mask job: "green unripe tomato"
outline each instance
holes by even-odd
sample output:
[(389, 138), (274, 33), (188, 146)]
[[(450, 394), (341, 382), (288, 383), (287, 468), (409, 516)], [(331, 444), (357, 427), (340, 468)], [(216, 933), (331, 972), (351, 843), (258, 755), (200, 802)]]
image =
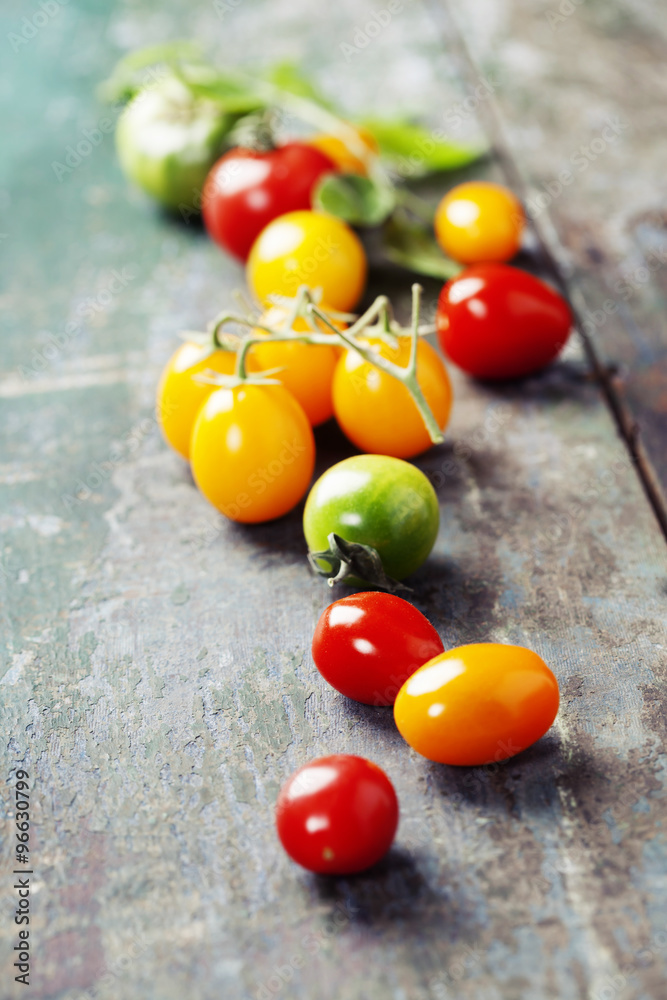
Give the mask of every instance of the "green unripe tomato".
[(218, 157), (229, 125), (228, 119), (214, 102), (194, 96), (187, 87), (174, 77), (169, 76), (138, 93), (121, 113), (116, 130), (116, 146), (120, 164), (125, 175), (164, 206), (174, 209), (199, 207), (203, 185), (209, 170)]
[[(385, 574), (395, 580), (401, 580), (416, 570), (427, 558), (435, 542), (439, 525), (439, 506), (433, 487), (423, 472), (408, 462), (389, 456), (366, 454), (349, 458), (331, 467), (316, 482), (309, 493), (304, 512), (304, 532), (310, 553), (322, 553), (330, 548), (328, 538), (332, 532), (349, 542), (369, 546), (379, 554)], [(351, 583), (360, 579), (353, 574), (345, 580)], [(327, 570), (327, 566), (317, 559), (318, 569)], [(365, 582), (375, 582), (366, 576)]]

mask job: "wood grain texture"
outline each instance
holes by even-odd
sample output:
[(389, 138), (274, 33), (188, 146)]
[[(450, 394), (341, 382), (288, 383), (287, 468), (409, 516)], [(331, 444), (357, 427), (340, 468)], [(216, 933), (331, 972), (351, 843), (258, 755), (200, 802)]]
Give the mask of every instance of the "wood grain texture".
[(528, 187), (528, 206), (531, 216), (553, 234), (553, 248), (576, 294), (586, 333), (602, 362), (614, 370), (613, 389), (625, 411), (628, 433), (646, 452), (663, 516), (667, 524), (667, 397), (665, 393), (667, 366), (667, 216), (665, 212), (667, 185), (659, 164), (663, 160), (662, 139), (667, 121), (664, 63), (665, 13), (660, 4), (616, 2), (558, 3), (546, 0), (500, 4), (478, 0), (468, 4), (454, 2), (451, 6), (481, 69), (499, 82), (492, 95), (501, 111), (505, 134)]
[[(44, 126), (21, 131), (5, 162), (1, 403), (7, 435), (1, 462), (3, 662), (0, 675), (4, 771), (24, 760), (34, 780), (34, 996), (43, 1000), (136, 997), (148, 1000), (284, 997), (296, 1000), (537, 1000), (663, 1000), (666, 965), (664, 714), (667, 571), (664, 540), (577, 343), (547, 375), (493, 391), (454, 375), (456, 402), (447, 441), (417, 462), (434, 481), (442, 506), (442, 527), (433, 557), (414, 578), (415, 600), (451, 645), (483, 639), (524, 643), (543, 655), (562, 683), (563, 705), (556, 727), (534, 748), (496, 769), (433, 766), (406, 748), (387, 711), (350, 703), (324, 685), (309, 655), (313, 627), (332, 595), (306, 571), (299, 510), (275, 524), (249, 528), (222, 521), (197, 493), (183, 463), (162, 445), (152, 417), (153, 387), (181, 329), (204, 323), (243, 277), (195, 228), (175, 224), (126, 187), (108, 138), (59, 184), (50, 165), (103, 115), (92, 90), (123, 48), (183, 35), (207, 37), (220, 59), (296, 58), (350, 107), (437, 109), (432, 121), (469, 95), (424, 9), (409, 3), (347, 63), (342, 50), (369, 21), (373, 7), (346, 0), (330, 9), (277, 1), (247, 0), (219, 16), (209, 3), (151, 5), (143, 0), (101, 13), (92, 5), (67, 5), (11, 61), (11, 79), (23, 100), (10, 116), (38, 115)], [(271, 817), (278, 786), (298, 764), (329, 751), (361, 753), (383, 765), (396, 785), (403, 813), (396, 846), (378, 870), (352, 879), (320, 879), (295, 869), (277, 845)], [(24, 996), (5, 974), (13, 945), (11, 880), (3, 873), (2, 997)], [(486, 4), (470, 27), (485, 57), (502, 32)], [(318, 431), (318, 469), (351, 452), (334, 428)], [(548, 135), (552, 92), (536, 85), (528, 105)], [(86, 300), (89, 314), (51, 359), (47, 331), (60, 335)], [(626, 171), (609, 159), (603, 175), (607, 209)], [(510, 2), (493, 5), (502, 24), (521, 28), (525, 7)], [(388, 271), (375, 280), (405, 302), (405, 282)], [(3, 872), (10, 868), (8, 800), (3, 790)], [(23, 14), (3, 15), (2, 37), (15, 30)], [(656, 160), (642, 167), (657, 185), (663, 179)], [(114, 270), (126, 280), (108, 301)], [(515, 78), (509, 55), (502, 79)], [(606, 26), (594, 38), (608, 45)], [(582, 202), (583, 224), (594, 215)]]

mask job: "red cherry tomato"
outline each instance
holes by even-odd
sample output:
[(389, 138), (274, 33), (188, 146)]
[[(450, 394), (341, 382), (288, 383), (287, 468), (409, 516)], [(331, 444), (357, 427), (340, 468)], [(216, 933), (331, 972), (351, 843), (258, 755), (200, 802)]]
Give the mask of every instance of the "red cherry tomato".
[(294, 142), (267, 152), (260, 152), (239, 147), (228, 152), (214, 165), (208, 176), (203, 190), (202, 207), (203, 220), (211, 238), (232, 254), (245, 261), (258, 234), (275, 218), (288, 212), (311, 209), (311, 193), (320, 176), (336, 170), (334, 162), (325, 154), (312, 146)]
[(397, 828), (399, 815), (398, 801), (392, 783), (381, 768), (369, 760), (353, 755), (339, 754), (316, 759), (297, 770), (281, 789), (276, 806), (276, 822), (278, 834), (283, 846), (292, 859), (308, 870), (322, 874), (340, 875), (351, 874), (364, 870), (379, 861), (391, 846)]
[(391, 705), (404, 682), (423, 664), (444, 651), (442, 642), (433, 626), (413, 605), (395, 595), (377, 592), (361, 592), (336, 601), (322, 613), (315, 631), (312, 646), (313, 659), (322, 676), (337, 690), (348, 697), (371, 705)]
[(521, 377), (542, 369), (554, 360), (567, 341), (572, 322), (569, 306), (561, 296), (542, 281), (523, 271), (505, 264), (491, 263), (471, 266), (445, 285), (440, 293), (436, 321), (440, 346), (449, 359), (469, 374), (482, 379), (505, 379)]

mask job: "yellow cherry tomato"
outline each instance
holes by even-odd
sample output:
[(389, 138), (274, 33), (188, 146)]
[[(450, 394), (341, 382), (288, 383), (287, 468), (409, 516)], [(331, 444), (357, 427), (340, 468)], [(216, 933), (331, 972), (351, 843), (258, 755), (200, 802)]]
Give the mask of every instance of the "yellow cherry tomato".
[(439, 244), (447, 255), (464, 264), (507, 261), (514, 257), (519, 249), (525, 221), (525, 215), (522, 205), (510, 190), (500, 185), (488, 182), (472, 181), (454, 187), (441, 201), (435, 214), (435, 233)]
[(302, 407), (282, 385), (253, 385), (247, 383), (233, 388), (220, 388), (211, 393), (200, 410), (193, 429), (190, 453), (192, 470), (196, 484), (207, 499), (229, 519), (246, 523), (254, 523), (275, 519), (290, 511), (306, 493), (313, 473), (315, 452), (312, 430)]
[(347, 224), (334, 216), (314, 211), (296, 211), (281, 216), (269, 223), (257, 238), (251, 249), (247, 266), (247, 276), (249, 287), (263, 304), (269, 305), (273, 295), (294, 297), (300, 285), (322, 289), (322, 303), (335, 310), (349, 311), (356, 305), (364, 289), (367, 272), (367, 260), (361, 241)]
[(185, 458), (189, 459), (190, 441), (193, 426), (199, 410), (210, 394), (215, 390), (216, 386), (197, 381), (194, 376), (209, 369), (222, 374), (233, 374), (237, 355), (233, 352), (218, 350), (202, 358), (202, 347), (196, 343), (185, 342), (176, 350), (163, 370), (157, 389), (156, 411), (158, 420), (167, 443)]
[(478, 643), (459, 647), (436, 656), (421, 667), (405, 682), (396, 699), (394, 710), (396, 724), (403, 737), (417, 752), (433, 761), (453, 765), (477, 765), (493, 763), (514, 756), (542, 737), (552, 724), (558, 711), (559, 693), (557, 679), (539, 655), (523, 647), (493, 643)]
[[(356, 351), (348, 350), (339, 361), (334, 374), (333, 391), (334, 412), (337, 420), (347, 437), (364, 452), (409, 459), (431, 447), (432, 442), (421, 416), (408, 390), (401, 382), (365, 361)], [(417, 355), (417, 377), (419, 385), (440, 428), (444, 429), (448, 421), (452, 399), (451, 385), (444, 364), (432, 346), (424, 340), (419, 340)], [(381, 356), (403, 367), (407, 364), (410, 353), (410, 337), (401, 337), (396, 349), (375, 338), (363, 338)]]
[[(292, 341), (268, 341), (264, 344), (253, 345), (248, 356), (258, 370), (283, 369), (271, 377), (278, 379), (294, 396), (303, 408), (312, 426), (316, 426), (331, 418), (333, 414), (332, 387), (333, 376), (339, 355), (338, 345), (334, 344), (330, 346)], [(283, 307), (275, 307), (264, 314), (261, 320), (264, 325), (280, 329), (284, 323), (286, 311)], [(297, 332), (311, 330), (304, 318), (298, 316), (291, 328)], [(255, 329), (252, 336), (262, 336), (262, 330)]]
[(331, 159), (340, 172), (358, 174), (364, 176), (368, 174), (370, 165), (373, 157), (378, 155), (379, 151), (378, 143), (370, 131), (364, 127), (356, 125), (352, 127), (365, 150), (363, 154), (355, 147), (353, 151), (342, 136), (326, 134), (318, 134), (309, 138), (306, 143), (317, 148)]

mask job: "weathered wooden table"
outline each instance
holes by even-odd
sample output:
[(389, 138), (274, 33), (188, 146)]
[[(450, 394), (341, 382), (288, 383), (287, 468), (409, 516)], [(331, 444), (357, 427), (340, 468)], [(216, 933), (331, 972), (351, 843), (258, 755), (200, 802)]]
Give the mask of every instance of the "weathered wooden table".
[[(32, 807), (31, 986), (14, 983), (13, 789), (3, 784), (2, 997), (239, 1000), (277, 996), (302, 1000), (542, 1000), (665, 1000), (667, 917), (664, 768), (667, 564), (664, 533), (667, 478), (667, 382), (664, 13), (658, 0), (459, 0), (452, 9), (471, 50), (468, 60), (445, 8), (406, 1), (372, 22), (378, 4), (342, 0), (334, 5), (261, 0), (52, 3), (2, 11), (3, 139), (0, 181), (2, 276), (2, 642), (1, 692), (3, 782), (20, 761), (30, 774)], [(306, 569), (298, 510), (277, 524), (248, 528), (222, 522), (195, 491), (186, 468), (162, 443), (152, 415), (153, 385), (181, 330), (205, 323), (243, 276), (194, 226), (175, 225), (124, 183), (109, 133), (59, 180), (52, 167), (106, 115), (93, 90), (123, 50), (166, 37), (203, 37), (224, 62), (296, 58), (350, 110), (417, 111), (456, 139), (482, 126), (498, 154), (473, 173), (509, 177), (527, 199), (549, 252), (533, 240), (532, 264), (567, 277), (586, 332), (547, 375), (494, 389), (455, 376), (456, 404), (447, 443), (418, 460), (439, 488), (443, 524), (433, 559), (414, 577), (415, 601), (451, 645), (488, 638), (533, 646), (555, 668), (564, 694), (558, 723), (537, 746), (495, 770), (433, 766), (407, 749), (387, 711), (350, 703), (323, 684), (309, 656), (313, 626), (332, 595)], [(396, 847), (378, 870), (353, 879), (321, 879), (295, 869), (277, 845), (271, 815), (278, 786), (297, 764), (334, 750), (368, 755), (388, 771), (401, 797), (402, 819)], [(318, 434), (320, 468), (350, 452), (329, 427)], [(375, 283), (402, 296), (406, 282), (387, 271)]]

